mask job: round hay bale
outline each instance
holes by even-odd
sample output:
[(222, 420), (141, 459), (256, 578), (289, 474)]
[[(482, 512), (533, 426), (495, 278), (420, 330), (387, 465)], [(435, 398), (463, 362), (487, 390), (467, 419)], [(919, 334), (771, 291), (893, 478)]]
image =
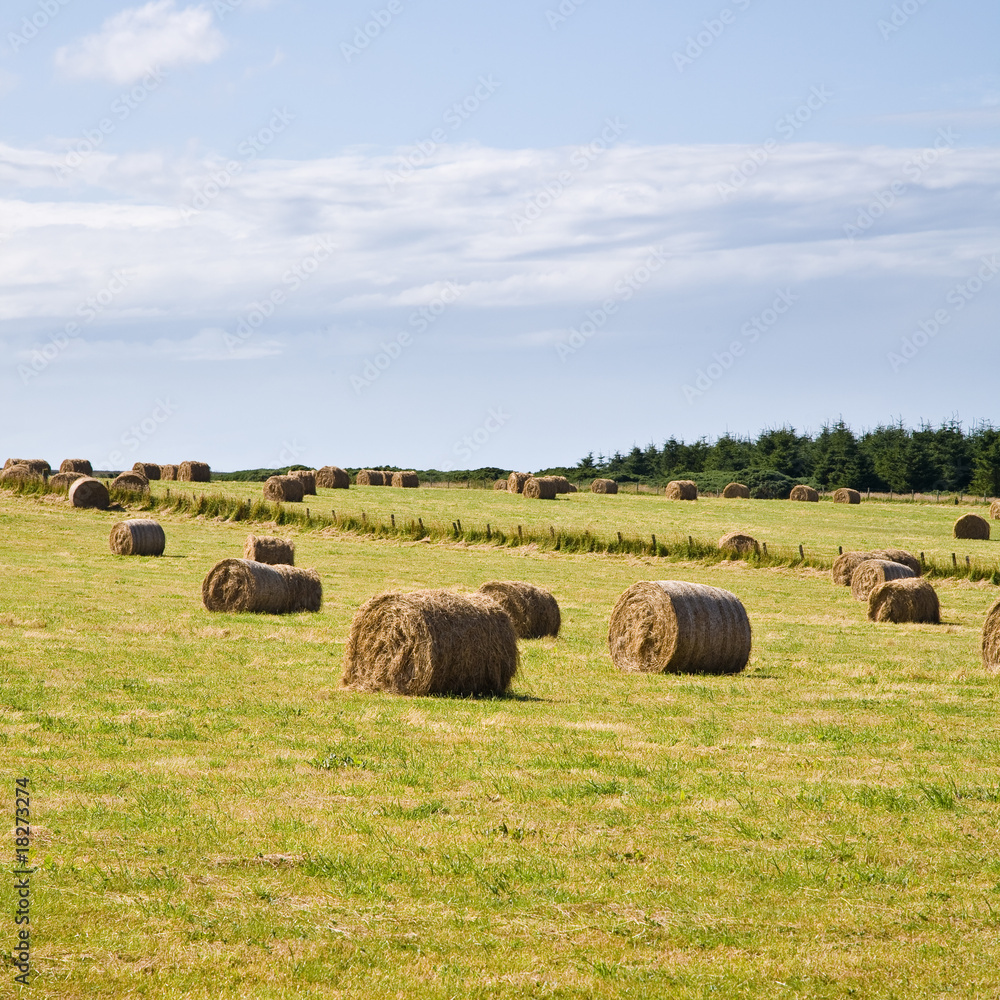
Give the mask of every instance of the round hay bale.
[(295, 470), (288, 473), (288, 475), (300, 481), (302, 485), (304, 495), (316, 495), (317, 482), (316, 481), (316, 472), (313, 470)]
[(103, 483), (96, 479), (88, 477), (84, 477), (73, 482), (69, 488), (68, 499), (72, 506), (76, 508), (88, 508), (105, 509), (109, 506), (110, 500), (108, 489)]
[(246, 559), (226, 559), (216, 564), (204, 578), (202, 586), (203, 603), (207, 610), (214, 612), (245, 612), (283, 614), (306, 611), (319, 612), (322, 601), (322, 583), (315, 569), (302, 569), (286, 564), (271, 565)]
[(555, 499), (556, 495), (556, 485), (553, 477), (531, 477), (525, 482), (522, 492), (524, 497), (530, 499)]
[(295, 546), (293, 541), (271, 536), (257, 536), (250, 534), (246, 539), (243, 556), (244, 559), (273, 565), (278, 564), (294, 565)]
[(123, 472), (112, 481), (110, 488), (138, 493), (149, 493), (149, 482), (143, 474), (133, 471), (131, 472)]
[(266, 500), (281, 502), (302, 502), (304, 495), (301, 481), (291, 476), (280, 475), (270, 477), (263, 485), (263, 495)]
[(560, 609), (554, 595), (548, 591), (528, 583), (517, 581), (489, 581), (481, 586), (478, 592), (492, 598), (509, 615), (518, 638), (531, 639), (558, 635), (561, 623)]
[(759, 542), (750, 535), (734, 531), (725, 535), (719, 540), (718, 547), (720, 551), (734, 554), (742, 558), (751, 554), (759, 555), (761, 550)]
[(66, 459), (61, 462), (59, 469), (59, 473), (69, 473), (73, 472), (83, 474), (87, 476), (93, 476), (93, 470), (90, 460), (79, 459)]
[(365, 469), (358, 472), (356, 478), (356, 485), (361, 486), (381, 486), (385, 485), (384, 474), (382, 471)]
[(722, 493), (722, 498), (732, 499), (736, 498), (745, 499), (750, 499), (750, 490), (746, 485), (734, 482), (732, 482), (725, 487)]
[(928, 581), (921, 578), (905, 578), (886, 581), (876, 586), (868, 596), (868, 618), (874, 622), (940, 624), (940, 603), (935, 589)]
[(519, 657), (515, 629), (509, 616), (492, 598), (483, 594), (461, 595), (445, 590), (424, 590), (411, 593), (389, 593), (373, 597), (360, 608), (353, 619), (345, 652), (343, 686), (361, 691), (382, 691), (406, 695), (449, 694), (463, 696), (505, 693), (517, 671)]
[(326, 466), (317, 471), (316, 478), (316, 484), (318, 488), (337, 489), (349, 489), (350, 485), (350, 478), (349, 474), (339, 467), (333, 466)]
[(508, 478), (508, 492), (522, 494), (525, 483), (532, 477), (529, 473), (515, 472), (511, 472)]
[(549, 477), (555, 481), (556, 492), (558, 495), (571, 493), (571, 485), (566, 477), (561, 475)]
[(499, 479), (495, 481), (493, 491), (508, 491), (508, 479)]
[(922, 567), (918, 558), (903, 550), (890, 549), (867, 552), (861, 551), (844, 552), (834, 560), (831, 576), (834, 584), (846, 586), (850, 586), (853, 573), (856, 568), (866, 561), (871, 560), (886, 560), (904, 565), (912, 571), (913, 575), (918, 577), (922, 575)]
[(599, 494), (618, 494), (618, 485), (616, 481), (608, 479), (600, 478), (594, 480), (590, 488), (592, 493)]
[(918, 557), (904, 550), (892, 549), (878, 550), (872, 553), (872, 558), (885, 559), (890, 561), (899, 563), (907, 567), (918, 577), (922, 575), (923, 568)]
[(847, 488), (840, 488), (834, 491), (832, 499), (834, 503), (857, 504), (861, 504), (861, 493), (855, 490)]
[(177, 481), (194, 482), (211, 482), (211, 473), (210, 466), (206, 463), (194, 461), (185, 461), (180, 464), (177, 469)]
[(161, 481), (176, 481), (178, 478), (178, 466), (169, 464), (160, 466), (161, 477)]
[(982, 654), (984, 666), (988, 669), (996, 671), (1000, 669), (1000, 601), (997, 601), (988, 613), (984, 623), (982, 642)]
[(391, 481), (391, 486), (399, 488), (419, 488), (419, 482), (418, 474), (414, 471), (408, 471), (404, 472), (396, 472), (392, 474)]
[(159, 556), (164, 552), (166, 542), (165, 533), (162, 527), (157, 521), (150, 519), (131, 519), (116, 523), (112, 529), (109, 541), (111, 550), (114, 554), (123, 555)]
[(854, 598), (861, 601), (868, 601), (871, 592), (879, 585), (887, 581), (915, 577), (914, 571), (899, 563), (883, 559), (869, 559), (860, 563), (854, 570), (851, 576), (851, 593)]
[(73, 483), (77, 480), (83, 478), (89, 478), (82, 472), (67, 471), (57, 473), (49, 479), (49, 487), (54, 490), (60, 492), (67, 492)]
[(744, 606), (734, 594), (718, 588), (681, 581), (638, 582), (623, 593), (612, 611), (608, 639), (611, 658), (621, 672), (733, 674), (743, 670), (748, 663), (752, 644), (751, 628)]
[(800, 484), (792, 488), (790, 493), (789, 500), (807, 502), (819, 502), (819, 493), (812, 487)]
[(51, 472), (51, 466), (47, 461), (39, 459), (17, 459), (11, 458), (6, 460), (4, 466), (4, 470), (14, 466), (24, 466), (31, 472), (46, 478)]
[(990, 540), (990, 526), (989, 521), (977, 514), (970, 513), (959, 518), (954, 524), (954, 535), (955, 539), (976, 540)]
[(136, 462), (133, 467), (133, 471), (143, 475), (149, 481), (159, 481), (161, 478), (161, 467), (157, 464), (140, 462)]
[(45, 477), (42, 473), (34, 471), (26, 464), (16, 464), (6, 467), (0, 474), (0, 484), (13, 485), (24, 482), (34, 482), (41, 483), (45, 481)]
[(698, 489), (696, 484), (692, 481), (672, 481), (666, 485), (665, 495), (667, 499), (693, 501), (698, 499)]
[(1000, 500), (992, 502), (990, 509), (990, 515), (991, 519), (1000, 519)]

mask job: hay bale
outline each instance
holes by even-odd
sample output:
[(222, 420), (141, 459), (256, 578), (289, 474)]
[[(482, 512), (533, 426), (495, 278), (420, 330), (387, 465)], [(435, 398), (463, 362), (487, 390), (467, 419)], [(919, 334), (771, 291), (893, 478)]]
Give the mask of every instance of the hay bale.
[(164, 552), (166, 542), (165, 533), (162, 527), (157, 521), (150, 519), (131, 519), (116, 523), (112, 529), (109, 541), (111, 550), (114, 554), (123, 555), (159, 556)]
[(492, 598), (510, 616), (517, 638), (530, 639), (558, 635), (561, 623), (560, 609), (554, 595), (546, 590), (528, 583), (517, 581), (489, 581), (481, 586), (478, 592)]
[(67, 492), (73, 483), (77, 480), (83, 478), (89, 478), (82, 472), (67, 471), (57, 473), (48, 480), (50, 489), (59, 492)]
[(751, 628), (744, 606), (734, 594), (718, 588), (681, 581), (638, 582), (623, 593), (612, 611), (608, 639), (611, 658), (621, 672), (733, 674), (743, 670), (748, 663), (752, 642)]
[(301, 481), (291, 476), (282, 475), (269, 477), (263, 485), (263, 495), (266, 500), (281, 502), (301, 502), (304, 496), (303, 487)]
[(571, 494), (580, 492), (578, 488), (574, 483), (568, 483), (567, 488), (565, 492)]
[(194, 461), (185, 461), (178, 466), (176, 477), (177, 481), (193, 482), (211, 482), (211, 473), (210, 466), (206, 463)]
[(792, 488), (790, 493), (789, 500), (807, 502), (819, 502), (819, 493), (812, 487), (800, 484)]
[(859, 564), (854, 570), (851, 576), (851, 593), (854, 598), (861, 601), (868, 601), (871, 592), (879, 585), (887, 581), (908, 578), (913, 578), (917, 575), (909, 568), (899, 563), (883, 559), (868, 559)]
[(419, 479), (416, 471), (407, 471), (405, 472), (396, 472), (392, 474), (391, 481), (391, 486), (399, 488), (419, 488)]
[(904, 550), (889, 549), (866, 552), (862, 551), (856, 551), (846, 552), (838, 556), (834, 561), (831, 575), (834, 583), (838, 585), (850, 586), (853, 573), (856, 568), (866, 561), (871, 560), (886, 560), (904, 565), (912, 571), (913, 575), (918, 577), (922, 575), (922, 567), (918, 558)]
[(288, 473), (291, 477), (297, 479), (302, 483), (303, 495), (316, 495), (316, 490), (317, 486), (315, 470), (295, 470)]
[(984, 623), (982, 642), (982, 654), (984, 666), (991, 670), (1000, 670), (1000, 601), (997, 601), (988, 613)]
[(519, 661), (516, 636), (510, 616), (492, 598), (482, 594), (461, 595), (445, 590), (425, 590), (409, 593), (387, 593), (372, 598), (360, 608), (353, 619), (345, 652), (344, 687), (362, 691), (380, 691), (408, 695), (450, 694), (463, 696), (505, 693), (517, 671)]
[(51, 471), (51, 466), (47, 461), (39, 459), (9, 459), (5, 461), (4, 470), (14, 466), (25, 466), (32, 473), (47, 478)]
[(381, 486), (385, 485), (384, 472), (377, 470), (371, 470), (365, 469), (358, 472), (356, 478), (356, 485), (361, 486)]
[(523, 487), (522, 493), (525, 498), (532, 499), (555, 499), (556, 495), (556, 485), (553, 477), (531, 477), (525, 483)]
[(508, 491), (508, 479), (499, 479), (495, 481), (493, 491)]
[(597, 494), (618, 494), (618, 485), (616, 481), (600, 478), (594, 480), (591, 486), (591, 492)]
[(519, 472), (511, 472), (508, 478), (508, 492), (522, 494), (525, 483), (531, 478), (531, 474)]
[(719, 540), (718, 547), (720, 551), (732, 553), (740, 557), (752, 554), (760, 555), (760, 543), (750, 535), (734, 531), (725, 535)]
[(87, 508), (106, 509), (109, 505), (110, 499), (107, 487), (98, 480), (90, 477), (84, 477), (72, 483), (69, 489), (68, 498), (71, 505), (76, 508)]
[(215, 612), (245, 612), (283, 614), (306, 611), (319, 612), (322, 601), (322, 583), (315, 569), (302, 569), (286, 564), (271, 565), (246, 559), (225, 559), (215, 565), (204, 578), (202, 586), (203, 603), (207, 610)]
[(878, 584), (871, 592), (868, 599), (868, 617), (871, 621), (898, 623), (940, 623), (940, 603), (934, 587), (926, 580), (919, 578), (902, 578)]
[(176, 481), (178, 477), (178, 466), (170, 464), (160, 465), (160, 477), (161, 481)]
[(89, 476), (93, 476), (93, 470), (91, 461), (82, 459), (66, 459), (61, 462), (59, 469), (59, 473), (80, 473)]
[(28, 465), (24, 464), (14, 464), (5, 468), (0, 474), (0, 485), (13, 485), (24, 482), (34, 482), (41, 483), (45, 481), (45, 477), (39, 472), (32, 471)]
[(872, 558), (885, 559), (890, 561), (899, 563), (907, 567), (918, 577), (922, 575), (923, 568), (918, 557), (904, 550), (892, 549), (878, 550), (872, 553)]
[(350, 479), (349, 474), (339, 467), (333, 466), (327, 466), (320, 469), (316, 474), (316, 484), (318, 488), (337, 489), (349, 489), (350, 483)]
[(250, 534), (246, 539), (243, 556), (244, 559), (272, 565), (279, 564), (294, 565), (295, 546), (293, 541), (271, 536), (257, 536)]
[(834, 491), (832, 499), (834, 503), (861, 504), (861, 496), (859, 491), (847, 488), (840, 488)]
[(722, 493), (723, 498), (731, 499), (735, 498), (750, 499), (750, 491), (748, 487), (743, 484), (732, 482), (725, 487)]
[(990, 540), (990, 526), (989, 521), (979, 515), (970, 513), (959, 518), (954, 524), (954, 535), (955, 539), (976, 540)]
[(133, 471), (143, 475), (149, 481), (159, 481), (161, 478), (161, 467), (157, 464), (140, 462), (136, 462), (133, 467)]
[(666, 485), (665, 495), (667, 499), (693, 501), (698, 499), (698, 489), (696, 484), (692, 481), (672, 481)]
[(561, 475), (559, 476), (547, 477), (554, 480), (557, 495), (568, 494), (571, 490), (571, 485), (566, 477)]
[(990, 511), (990, 515), (991, 519), (1000, 519), (1000, 501), (995, 501), (991, 504)]
[(133, 471), (131, 472), (123, 472), (112, 481), (110, 488), (138, 493), (149, 493), (149, 482), (143, 474)]

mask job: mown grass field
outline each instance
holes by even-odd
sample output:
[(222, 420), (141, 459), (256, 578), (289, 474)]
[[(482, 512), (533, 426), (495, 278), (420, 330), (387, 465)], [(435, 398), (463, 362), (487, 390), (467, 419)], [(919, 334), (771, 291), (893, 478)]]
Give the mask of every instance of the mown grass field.
[[(849, 593), (815, 570), (382, 540), (318, 530), (276, 529), (297, 541), (297, 564), (319, 569), (326, 589), (322, 613), (283, 618), (208, 614), (200, 604), (200, 580), (217, 559), (240, 554), (249, 525), (163, 514), (168, 549), (160, 559), (114, 557), (106, 540), (118, 513), (69, 510), (62, 501), (0, 494), (0, 756), (11, 811), (15, 776), (31, 776), (33, 819), (35, 997), (889, 997), (994, 996), (1000, 992), (1000, 729), (996, 678), (983, 671), (978, 651), (982, 619), (1000, 592), (987, 582), (937, 581), (945, 621), (940, 627), (873, 625)], [(561, 638), (521, 643), (522, 665), (510, 697), (494, 700), (406, 699), (345, 693), (339, 687), (343, 645), (353, 611), (375, 592), (430, 586), (473, 588), (489, 578), (525, 579), (553, 590), (564, 612)], [(955, 509), (901, 505), (671, 503), (651, 496), (576, 497), (545, 504), (480, 491), (350, 489), (309, 501), (386, 516), (517, 522), (713, 536), (739, 526), (774, 544), (904, 546), (928, 552), (978, 551), (949, 537)], [(636, 580), (666, 576), (723, 586), (741, 596), (752, 620), (755, 648), (748, 671), (732, 678), (618, 675), (606, 653), (607, 618), (619, 593)], [(243, 484), (169, 484), (175, 490), (260, 492)]]

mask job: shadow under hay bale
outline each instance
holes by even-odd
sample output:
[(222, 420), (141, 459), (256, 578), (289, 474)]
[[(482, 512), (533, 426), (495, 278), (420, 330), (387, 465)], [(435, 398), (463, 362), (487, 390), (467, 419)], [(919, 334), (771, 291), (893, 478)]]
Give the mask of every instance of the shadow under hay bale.
[(491, 598), (481, 594), (461, 595), (445, 590), (426, 590), (409, 593), (388, 593), (371, 598), (354, 616), (345, 652), (344, 687), (362, 691), (381, 691), (405, 695), (497, 695), (506, 692), (517, 670), (519, 661), (516, 635), (509, 615)]
[(358, 472), (356, 476), (356, 485), (361, 486), (381, 486), (385, 485), (385, 477), (383, 472), (379, 470), (369, 470), (365, 469)]
[(73, 483), (79, 479), (88, 478), (84, 473), (80, 472), (67, 471), (54, 474), (48, 481), (50, 489), (59, 492), (68, 492)]
[(283, 564), (272, 565), (245, 559), (226, 559), (215, 565), (205, 577), (202, 586), (203, 603), (207, 610), (214, 612), (244, 612), (282, 614), (319, 611), (322, 603), (322, 583), (315, 569), (303, 569)]
[(135, 493), (149, 493), (149, 482), (143, 474), (133, 471), (131, 472), (123, 472), (112, 481), (111, 485), (111, 489), (128, 491)]
[(557, 494), (556, 491), (556, 484), (553, 477), (531, 477), (525, 482), (522, 492), (523, 496), (528, 499), (555, 499)]
[(160, 475), (161, 481), (177, 481), (178, 477), (178, 466), (169, 464), (160, 466), (161, 477)]
[(591, 485), (590, 489), (592, 493), (612, 495), (618, 493), (618, 485), (616, 481), (608, 479), (600, 478), (594, 480)]
[(554, 595), (540, 587), (520, 581), (490, 581), (479, 587), (479, 592), (495, 600), (510, 617), (518, 638), (531, 639), (558, 635), (561, 623), (560, 609)]
[(665, 496), (668, 499), (677, 500), (694, 501), (698, 499), (698, 489), (696, 483), (692, 481), (672, 481), (666, 485)]
[(177, 469), (177, 481), (192, 482), (211, 482), (211, 472), (210, 467), (207, 463), (194, 461), (185, 461), (180, 464)]
[(622, 594), (612, 611), (608, 639), (611, 658), (621, 672), (734, 674), (742, 671), (748, 663), (752, 645), (751, 627), (743, 604), (734, 594), (718, 588), (681, 581), (638, 582)]
[(722, 493), (722, 497), (728, 499), (740, 498), (743, 499), (750, 499), (750, 490), (746, 485), (738, 483), (732, 482), (725, 487)]
[(337, 489), (349, 489), (350, 485), (350, 475), (344, 470), (335, 466), (326, 466), (317, 471), (316, 478), (316, 484), (318, 488)]
[(295, 546), (293, 541), (271, 536), (258, 536), (251, 534), (246, 538), (243, 555), (244, 559), (272, 565), (281, 564), (294, 565)]
[(819, 493), (812, 487), (800, 484), (792, 488), (788, 499), (792, 501), (811, 502), (819, 502)]
[(493, 487), (494, 491), (508, 491), (508, 483), (507, 479), (499, 479), (495, 481), (495, 482)]
[(532, 478), (530, 474), (519, 472), (511, 472), (508, 478), (508, 492), (522, 494), (526, 482)]
[(300, 481), (302, 485), (303, 495), (316, 495), (317, 486), (316, 477), (316, 472), (313, 470), (295, 470), (288, 473), (289, 476)]
[(291, 476), (280, 475), (271, 477), (265, 481), (262, 488), (263, 496), (266, 500), (277, 502), (301, 502), (304, 497), (303, 487), (301, 481)]
[(419, 481), (418, 474), (414, 471), (407, 471), (403, 472), (396, 472), (392, 474), (391, 481), (391, 486), (398, 488), (419, 488)]
[(106, 509), (110, 503), (108, 488), (96, 478), (84, 477), (72, 483), (69, 489), (68, 500), (73, 507), (83, 509)]
[(59, 473), (80, 473), (89, 476), (93, 476), (93, 469), (90, 461), (82, 459), (65, 459), (60, 463)]
[(988, 669), (994, 671), (1000, 671), (1000, 601), (997, 601), (989, 611), (984, 623), (982, 639), (982, 655), (984, 666)]
[(918, 577), (922, 575), (922, 567), (918, 558), (905, 550), (888, 549), (868, 552), (860, 551), (845, 552), (837, 557), (834, 561), (831, 575), (834, 584), (846, 586), (850, 586), (853, 573), (856, 568), (866, 561), (871, 560), (885, 560), (902, 564), (908, 568)]
[(149, 481), (159, 481), (161, 478), (161, 467), (157, 464), (141, 462), (136, 462), (133, 467), (133, 471), (142, 475)]
[(750, 555), (759, 555), (761, 550), (759, 542), (750, 535), (739, 532), (731, 532), (721, 537), (718, 543), (719, 550), (725, 553), (735, 554), (741, 558)]
[(883, 559), (870, 559), (862, 562), (853, 571), (850, 584), (852, 596), (857, 600), (867, 602), (872, 591), (881, 584), (887, 581), (910, 578), (917, 576), (910, 568), (899, 563)]
[(970, 513), (959, 518), (954, 524), (954, 535), (955, 539), (972, 540), (989, 540), (991, 531), (989, 521), (979, 515)]
[(855, 504), (861, 504), (861, 493), (855, 490), (847, 488), (841, 488), (834, 491), (832, 498), (834, 503)]
[(917, 623), (940, 624), (940, 603), (935, 589), (928, 581), (921, 578), (904, 578), (884, 582), (876, 586), (871, 592), (868, 599), (868, 617), (871, 621), (897, 623)]
[(113, 527), (109, 539), (110, 549), (114, 554), (122, 555), (161, 556), (166, 546), (165, 532), (159, 523), (151, 519), (132, 519), (116, 523)]

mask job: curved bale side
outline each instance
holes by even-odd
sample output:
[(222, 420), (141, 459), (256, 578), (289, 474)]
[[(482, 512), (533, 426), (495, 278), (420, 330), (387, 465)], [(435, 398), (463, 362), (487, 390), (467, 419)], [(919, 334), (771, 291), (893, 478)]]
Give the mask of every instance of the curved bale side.
[(207, 463), (195, 461), (184, 461), (177, 468), (177, 481), (194, 482), (211, 482), (211, 472), (210, 467)]
[(322, 603), (322, 583), (315, 569), (302, 569), (285, 564), (272, 565), (245, 559), (227, 559), (219, 562), (208, 573), (202, 583), (202, 599), (206, 609), (213, 612), (258, 613), (282, 614), (319, 611)]
[(722, 536), (718, 543), (718, 547), (721, 552), (732, 554), (741, 558), (751, 555), (759, 555), (761, 550), (759, 542), (748, 534), (735, 531)]
[(678, 500), (693, 501), (698, 499), (698, 489), (696, 483), (692, 481), (672, 481), (666, 485), (665, 493), (666, 499)]
[(445, 590), (427, 590), (408, 593), (388, 593), (371, 598), (354, 615), (346, 648), (342, 686), (360, 691), (382, 691), (404, 695), (445, 694), (463, 696), (502, 694), (508, 689), (519, 665), (516, 631), (508, 614), (491, 598), (483, 594), (461, 595)]
[(861, 504), (861, 495), (859, 491), (847, 488), (840, 488), (834, 491), (832, 498), (834, 503), (857, 504)]
[(291, 477), (297, 479), (301, 482), (304, 495), (316, 495), (317, 486), (316, 477), (316, 472), (313, 470), (295, 470), (287, 474)]
[(391, 481), (391, 486), (398, 488), (419, 488), (419, 482), (418, 474), (414, 471), (400, 471), (392, 474)]
[(920, 578), (902, 578), (881, 583), (872, 590), (868, 599), (868, 618), (875, 622), (940, 624), (940, 603), (935, 589), (927, 580)]
[(532, 477), (525, 482), (522, 492), (524, 497), (528, 499), (556, 499), (556, 485), (552, 477)]
[(133, 471), (131, 472), (123, 472), (110, 483), (111, 489), (123, 490), (138, 493), (149, 493), (149, 481), (143, 474)]
[(740, 498), (741, 499), (750, 499), (750, 489), (745, 485), (740, 483), (732, 482), (725, 487), (722, 493), (722, 497), (728, 499)]
[(979, 515), (970, 513), (959, 518), (954, 524), (954, 535), (955, 539), (972, 540), (989, 540), (991, 531), (989, 521)]
[(167, 465), (160, 465), (160, 477), (161, 481), (177, 481), (178, 477), (178, 465), (167, 464)]
[(752, 631), (744, 606), (734, 594), (719, 588), (679, 581), (638, 582), (622, 594), (612, 611), (608, 637), (610, 654), (617, 669), (623, 672), (733, 674), (742, 671), (748, 663), (752, 645)]
[(984, 623), (982, 639), (982, 655), (984, 666), (988, 669), (994, 671), (1000, 671), (1000, 601), (997, 601), (990, 610), (987, 615)]
[(332, 466), (326, 466), (317, 471), (316, 476), (316, 484), (318, 488), (335, 489), (349, 489), (350, 485), (350, 477), (348, 473), (340, 467)]
[(990, 519), (1000, 519), (1000, 500), (992, 502), (990, 509)]
[(136, 462), (133, 467), (132, 471), (141, 474), (149, 481), (159, 481), (161, 478), (161, 468), (158, 464), (141, 462)]
[(45, 482), (46, 477), (42, 473), (34, 471), (26, 464), (14, 464), (9, 466), (0, 472), (0, 485), (14, 485), (18, 483), (29, 482), (40, 483)]
[(593, 481), (590, 488), (591, 492), (597, 494), (602, 494), (613, 495), (618, 493), (618, 485), (616, 481), (608, 479), (600, 478)]
[(356, 485), (361, 486), (385, 486), (385, 474), (379, 470), (371, 470), (365, 469), (358, 472), (356, 476)]
[(105, 485), (97, 479), (89, 477), (84, 477), (72, 483), (69, 489), (68, 498), (71, 505), (76, 508), (85, 509), (106, 509), (110, 503), (109, 491)]
[(116, 523), (111, 530), (109, 541), (111, 551), (117, 555), (159, 556), (163, 553), (166, 543), (165, 533), (162, 527), (157, 521), (150, 519), (132, 519)]
[(819, 502), (819, 493), (813, 488), (807, 485), (799, 484), (792, 488), (790, 493), (789, 500), (793, 501), (808, 502)]
[(508, 491), (508, 479), (499, 479), (494, 482), (493, 491)]
[(857, 600), (867, 602), (872, 591), (881, 584), (887, 581), (909, 578), (915, 578), (913, 571), (906, 566), (899, 563), (883, 559), (868, 559), (857, 566), (851, 576), (851, 594)]
[(249, 534), (245, 542), (243, 554), (243, 559), (272, 565), (281, 564), (294, 565), (295, 545), (293, 541), (271, 536), (257, 536), (253, 534)]
[(528, 480), (532, 478), (531, 474), (512, 471), (508, 477), (508, 492), (522, 494), (525, 485)]
[(561, 616), (558, 602), (551, 592), (531, 584), (519, 581), (489, 581), (481, 586), (478, 592), (492, 598), (509, 616), (518, 638), (531, 639), (558, 635), (561, 624)]
[(262, 489), (263, 497), (267, 500), (277, 502), (302, 502), (304, 496), (303, 487), (301, 481), (291, 476), (280, 475), (271, 477), (264, 482)]
[(50, 489), (59, 492), (68, 492), (73, 483), (79, 479), (88, 478), (84, 473), (69, 471), (54, 474), (48, 481)]
[(60, 464), (59, 473), (80, 473), (89, 476), (93, 476), (93, 469), (90, 461), (83, 459), (65, 459)]

